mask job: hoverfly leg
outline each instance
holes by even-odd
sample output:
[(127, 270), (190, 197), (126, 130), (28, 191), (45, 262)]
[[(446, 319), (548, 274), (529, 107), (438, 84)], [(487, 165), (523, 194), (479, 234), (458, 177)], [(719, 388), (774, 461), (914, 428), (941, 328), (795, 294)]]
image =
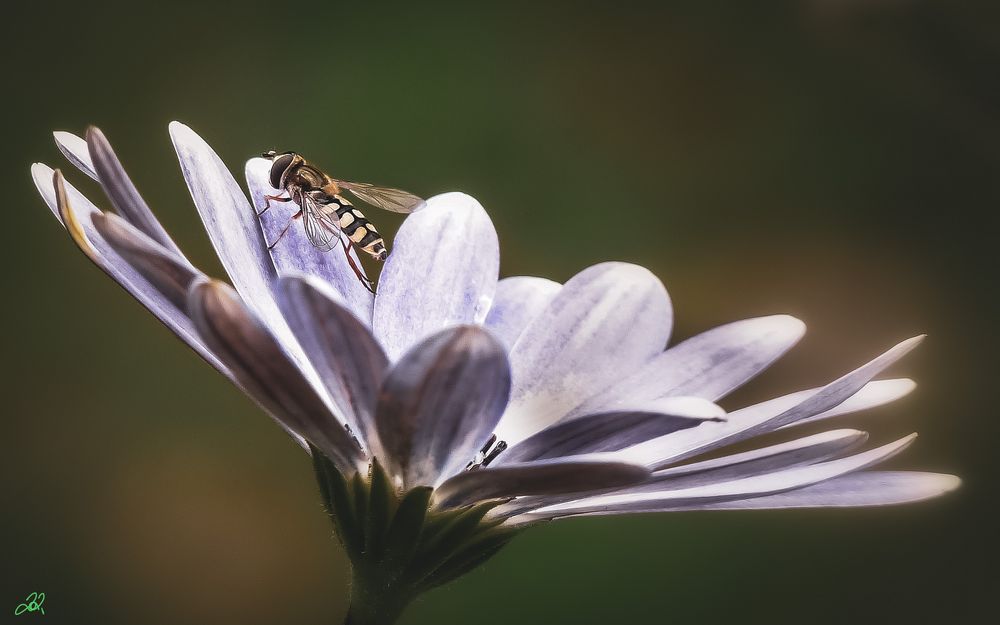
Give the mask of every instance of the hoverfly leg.
[(301, 208), (296, 214), (292, 216), (288, 223), (283, 229), (275, 241), (268, 245), (267, 248), (269, 251), (273, 249), (287, 233), (293, 222), (301, 217), (303, 213)]
[(283, 203), (292, 201), (292, 197), (285, 197), (270, 195), (264, 195), (266, 203), (264, 208), (260, 211), (256, 213), (258, 217), (262, 216), (271, 206), (271, 201), (281, 202)]
[(345, 242), (343, 238), (341, 238), (342, 247), (350, 266), (359, 280), (372, 294), (376, 294), (375, 286), (373, 282), (365, 276), (356, 263), (350, 252), (353, 246), (353, 242)]

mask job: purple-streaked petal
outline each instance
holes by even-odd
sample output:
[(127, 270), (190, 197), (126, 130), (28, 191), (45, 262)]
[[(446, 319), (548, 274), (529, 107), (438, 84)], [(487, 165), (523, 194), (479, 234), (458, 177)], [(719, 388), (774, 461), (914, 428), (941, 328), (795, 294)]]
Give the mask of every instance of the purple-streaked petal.
[(462, 472), (444, 482), (434, 493), (435, 505), (442, 508), (456, 507), (485, 500), (526, 495), (555, 495), (621, 487), (641, 482), (649, 477), (649, 472), (644, 467), (607, 459), (598, 454), (514, 464), (496, 468), (488, 468)]
[(421, 485), (436, 486), (449, 475), (463, 469), (489, 437), (505, 407), (510, 391), (509, 363), (502, 345), (486, 331), (476, 326), (461, 326), (439, 332), (410, 349), (387, 374), (379, 394), (375, 416), (380, 442), (386, 453), (385, 461), (391, 472), (401, 477), (406, 488)]
[[(800, 419), (779, 428), (783, 429), (813, 423), (830, 418), (853, 413), (883, 405), (904, 397), (916, 388), (916, 384), (913, 380), (906, 378), (871, 381), (855, 394), (833, 408), (820, 413), (814, 416)], [(791, 405), (799, 403), (816, 390), (792, 394), (800, 396)]]
[(365, 458), (363, 452), (311, 383), (286, 352), (283, 346), (245, 304), (232, 288), (218, 281), (204, 281), (193, 284), (188, 297), (189, 313), (202, 338), (231, 370), (253, 399), (286, 428), (308, 441), (320, 450), (346, 474), (351, 474), (363, 466)]
[[(765, 433), (810, 417), (836, 410), (846, 400), (863, 389), (873, 377), (905, 355), (919, 343), (922, 337), (916, 337), (901, 343), (859, 368), (821, 388), (793, 394), (730, 412), (723, 423), (705, 423), (697, 427), (652, 440), (619, 452), (630, 460), (658, 469), (702, 453)], [(853, 403), (858, 408), (868, 407), (868, 402), (859, 400)], [(872, 395), (885, 397), (877, 385)]]
[(499, 250), (496, 232), (488, 215), (476, 199), (461, 193), (448, 193), (430, 198), (425, 206), (408, 217), (399, 229), (379, 280), (378, 293), (375, 298), (373, 329), (392, 361), (398, 359), (408, 348), (441, 329), (462, 324), (481, 323), (489, 310), (497, 284), (499, 264)]
[(697, 396), (717, 400), (748, 381), (765, 369), (795, 344), (804, 335), (805, 327), (802, 322), (788, 315), (776, 315), (744, 320), (724, 325), (695, 336), (668, 349), (632, 375), (619, 380), (615, 386), (574, 410), (573, 415), (613, 408), (620, 402), (662, 398), (676, 395)]
[(87, 141), (92, 163), (98, 175), (98, 180), (118, 214), (142, 232), (186, 262), (186, 258), (148, 206), (125, 171), (109, 142), (101, 131), (94, 126), (87, 129)]
[(864, 471), (836, 478), (797, 490), (756, 498), (706, 504), (686, 509), (717, 510), (733, 510), (876, 506), (893, 505), (916, 502), (940, 496), (956, 489), (961, 485), (961, 480), (954, 475), (920, 472), (898, 471)]
[(592, 453), (615, 451), (680, 430), (696, 426), (706, 420), (719, 419), (725, 416), (725, 412), (712, 402), (698, 398), (670, 398), (629, 410), (625, 409), (612, 412), (588, 415), (559, 423), (533, 435), (501, 453), (493, 466)]
[(542, 508), (531, 515), (536, 518), (553, 518), (565, 516), (653, 512), (685, 506), (697, 505), (758, 496), (770, 495), (815, 484), (870, 467), (895, 455), (907, 447), (917, 435), (912, 434), (904, 438), (884, 446), (844, 458), (738, 479), (687, 488), (667, 489), (660, 491), (602, 495)]
[(297, 347), (287, 326), (282, 319), (275, 299), (274, 284), (277, 276), (253, 208), (223, 162), (207, 143), (192, 130), (179, 122), (171, 122), (170, 133), (190, 193), (216, 251), (233, 285), (250, 307), (279, 339)]
[(303, 274), (282, 276), (279, 280), (279, 304), (293, 332), (299, 340), (339, 413), (363, 440), (371, 453), (380, 457), (381, 453), (374, 422), (375, 400), (388, 366), (388, 359), (366, 324), (356, 317), (346, 304), (340, 294), (319, 278)]
[(645, 268), (626, 263), (608, 262), (589, 267), (570, 279), (544, 309), (525, 329), (511, 351), (514, 386), (509, 407), (497, 431), (498, 438), (513, 444), (561, 420), (574, 408), (586, 400), (602, 393), (617, 381), (637, 370), (662, 351), (669, 337), (672, 320), (670, 301), (661, 282)]
[(64, 183), (68, 205), (64, 207), (66, 214), (61, 214), (53, 179), (55, 171), (43, 164), (37, 163), (32, 166), (32, 175), (39, 192), (46, 203), (59, 220), (66, 227), (74, 241), (86, 256), (149, 310), (160, 321), (207, 362), (232, 380), (232, 375), (204, 343), (198, 335), (190, 321), (185, 310), (181, 309), (115, 250), (94, 226), (92, 219), (102, 214), (95, 206), (72, 185)]
[(495, 296), (484, 325), (491, 331), (510, 349), (514, 344), (528, 324), (543, 311), (558, 292), (561, 287), (559, 283), (543, 278), (527, 276), (516, 276), (503, 279), (498, 282)]
[(644, 491), (685, 488), (747, 477), (824, 461), (837, 457), (864, 444), (868, 438), (867, 432), (850, 429), (844, 429), (825, 432), (762, 448), (703, 461), (656, 471), (648, 482), (634, 489)]
[[(292, 218), (299, 210), (299, 206), (293, 202), (270, 201), (270, 208), (263, 212), (268, 205), (265, 195), (288, 197), (287, 194), (271, 187), (269, 181), (271, 161), (263, 158), (253, 158), (246, 162), (245, 173), (252, 203), (260, 215), (259, 221), (266, 243), (275, 245), (269, 254), (279, 274), (303, 273), (320, 277), (329, 282), (342, 297), (349, 309), (367, 325), (371, 324), (374, 297), (362, 283), (354, 272), (341, 248), (337, 247), (329, 251), (324, 251), (311, 244), (301, 223), (291, 223)], [(356, 252), (352, 249), (351, 253), (358, 267), (364, 272)]]
[(98, 175), (91, 158), (86, 140), (71, 133), (64, 131), (54, 131), (53, 136), (58, 148), (71, 164), (91, 178), (95, 180), (99, 181)]

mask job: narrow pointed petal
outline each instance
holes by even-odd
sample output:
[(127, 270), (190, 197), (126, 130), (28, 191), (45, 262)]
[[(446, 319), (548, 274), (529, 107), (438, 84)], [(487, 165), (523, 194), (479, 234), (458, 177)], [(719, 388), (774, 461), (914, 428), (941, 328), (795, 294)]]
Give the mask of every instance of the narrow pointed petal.
[(95, 213), (90, 217), (94, 227), (119, 255), (154, 286), (175, 306), (180, 310), (186, 310), (187, 295), (191, 285), (195, 280), (208, 278), (204, 274), (190, 266), (184, 259), (150, 238), (126, 220), (113, 213)]
[(496, 232), (488, 215), (476, 200), (462, 193), (448, 193), (430, 198), (425, 206), (408, 217), (399, 229), (379, 280), (378, 294), (375, 299), (373, 329), (391, 359), (396, 360), (409, 348), (431, 334), (450, 326), (483, 322), (491, 304), (497, 284), (499, 264), (499, 250)]
[(64, 131), (54, 131), (53, 136), (58, 148), (71, 164), (91, 178), (95, 180), (99, 181), (98, 175), (91, 158), (86, 140), (71, 133)]
[[(362, 283), (352, 269), (343, 251), (338, 248), (328, 251), (320, 250), (310, 243), (301, 222), (292, 222), (292, 218), (299, 210), (299, 206), (293, 202), (283, 202), (271, 201), (269, 209), (265, 195), (277, 196), (286, 194), (270, 186), (269, 177), (271, 162), (263, 158), (254, 158), (246, 162), (245, 173), (251, 200), (257, 213), (265, 241), (275, 247), (268, 251), (278, 274), (303, 273), (320, 277), (329, 282), (341, 296), (350, 310), (367, 325), (371, 325), (374, 297)], [(358, 267), (364, 271), (356, 252), (352, 249), (351, 253)]]
[(339, 293), (317, 277), (305, 275), (289, 275), (279, 278), (279, 304), (290, 326), (316, 370), (338, 412), (361, 437), (373, 455), (381, 456), (374, 421), (376, 397), (388, 367), (388, 359), (366, 324), (355, 316)]
[(759, 374), (800, 340), (806, 328), (802, 322), (788, 315), (774, 315), (735, 322), (715, 328), (686, 340), (668, 349), (632, 375), (620, 380), (613, 388), (574, 410), (574, 415), (613, 408), (621, 402), (660, 398), (678, 395), (703, 397), (712, 400), (718, 400)]
[(749, 477), (687, 488), (668, 489), (660, 491), (603, 495), (547, 507), (537, 511), (535, 517), (550, 518), (565, 516), (651, 512), (759, 496), (770, 495), (815, 484), (870, 467), (895, 455), (911, 444), (916, 435), (912, 435), (881, 447), (840, 459)]
[[(870, 362), (821, 388), (789, 395), (731, 412), (724, 423), (706, 423), (692, 429), (671, 434), (628, 449), (629, 458), (655, 469), (663, 468), (684, 459), (769, 432), (798, 421), (831, 411), (831, 416), (845, 400), (862, 391), (871, 379), (918, 345), (922, 337), (915, 337), (899, 344)], [(871, 397), (884, 397), (883, 387), (875, 386), (865, 393), (870, 395), (855, 402), (855, 407), (866, 407)]]
[(669, 337), (672, 320), (670, 301), (661, 282), (645, 268), (625, 263), (607, 262), (588, 268), (569, 280), (547, 306), (526, 328), (511, 351), (514, 386), (510, 405), (497, 431), (497, 437), (512, 445), (563, 419), (572, 409), (588, 399), (602, 393), (616, 382), (639, 369), (662, 351)]
[(952, 475), (921, 472), (897, 471), (866, 471), (840, 477), (797, 490), (756, 498), (705, 504), (691, 509), (734, 510), (876, 506), (893, 505), (916, 502), (940, 496), (956, 489), (961, 485), (961, 479)]
[(254, 210), (224, 163), (206, 142), (188, 127), (178, 122), (171, 122), (170, 133), (184, 177), (191, 195), (219, 258), (233, 284), (244, 300), (261, 318), (271, 331), (290, 346), (295, 344), (278, 308), (273, 289), (277, 274), (268, 252)]
[(531, 436), (503, 452), (492, 465), (496, 466), (591, 453), (616, 451), (670, 433), (699, 425), (706, 420), (717, 420), (725, 416), (725, 412), (712, 402), (698, 398), (671, 398), (629, 410), (625, 409), (612, 412), (588, 415), (559, 423)]
[(528, 324), (544, 310), (562, 287), (559, 283), (543, 278), (527, 276), (516, 276), (503, 279), (498, 282), (495, 296), (484, 325), (499, 338), (505, 345), (510, 350)]
[(244, 303), (232, 288), (220, 281), (195, 282), (189, 294), (188, 304), (191, 317), (202, 338), (226, 364), (253, 398), (282, 425), (318, 448), (347, 475), (361, 467), (364, 457), (361, 449), (276, 339)]
[[(95, 227), (92, 219), (103, 214), (74, 187), (63, 180), (61, 174), (56, 178), (56, 171), (43, 164), (37, 163), (32, 166), (32, 176), (41, 196), (70, 234), (72, 239), (88, 258), (134, 297), (176, 335), (206, 361), (225, 375), (231, 377), (230, 372), (203, 342), (194, 328), (184, 309), (179, 307), (136, 268), (123, 258)], [(58, 195), (63, 195), (61, 203)]]
[(649, 477), (649, 471), (641, 466), (604, 459), (599, 454), (507, 465), (503, 467), (482, 469), (462, 472), (444, 482), (434, 493), (435, 505), (442, 508), (457, 507), (479, 501), (526, 495), (555, 495), (621, 487), (641, 482)]
[(825, 432), (795, 440), (758, 449), (657, 471), (653, 475), (649, 482), (635, 489), (644, 491), (686, 488), (737, 479), (820, 462), (837, 457), (864, 444), (868, 438), (867, 432), (849, 429)]
[[(781, 429), (814, 423), (819, 421), (876, 407), (889, 403), (906, 396), (916, 388), (916, 384), (913, 380), (905, 378), (871, 381), (856, 393), (835, 407), (810, 417), (800, 419), (781, 427)], [(793, 403), (797, 404), (808, 395), (803, 395), (799, 401)]]
[(506, 404), (510, 389), (509, 365), (502, 345), (486, 331), (476, 326), (462, 326), (437, 333), (408, 351), (390, 371), (382, 386), (376, 409), (376, 421), (379, 437), (392, 473), (402, 477), (406, 487), (425, 485), (435, 486), (448, 475), (461, 470), (474, 456), (492, 432)]
[(186, 261), (183, 254), (143, 199), (121, 164), (107, 139), (97, 127), (90, 127), (87, 131), (87, 141), (92, 163), (98, 175), (98, 180), (118, 214), (152, 239)]

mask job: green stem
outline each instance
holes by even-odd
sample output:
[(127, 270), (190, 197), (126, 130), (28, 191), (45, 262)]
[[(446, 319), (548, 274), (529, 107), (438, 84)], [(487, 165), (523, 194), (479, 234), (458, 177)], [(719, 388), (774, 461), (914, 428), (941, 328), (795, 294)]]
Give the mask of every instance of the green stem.
[(380, 583), (368, 576), (362, 574), (355, 568), (351, 590), (351, 600), (349, 609), (343, 625), (392, 625), (400, 616), (413, 597), (402, 589)]

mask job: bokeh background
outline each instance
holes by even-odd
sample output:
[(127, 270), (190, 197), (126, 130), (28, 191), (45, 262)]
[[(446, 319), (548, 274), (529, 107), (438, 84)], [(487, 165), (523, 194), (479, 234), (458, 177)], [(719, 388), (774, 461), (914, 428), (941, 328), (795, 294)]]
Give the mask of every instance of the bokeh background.
[[(892, 466), (959, 473), (966, 482), (959, 493), (920, 506), (870, 510), (679, 514), (560, 522), (524, 534), (481, 570), (418, 601), (404, 624), (983, 622), (1000, 588), (996, 532), (997, 244), (1000, 197), (1000, 10), (991, 2), (817, 0), (793, 2), (505, 3), (222, 2), (111, 3), (52, 0), (5, 7), (3, 126), (3, 355), (0, 478), (1, 615), (34, 590), (47, 592), (46, 615), (22, 615), (16, 622), (131, 624), (338, 624), (346, 607), (347, 567), (322, 514), (307, 459), (274, 425), (79, 254), (36, 195), (27, 170), (33, 160), (64, 167), (49, 131), (101, 125), (153, 208), (196, 263), (221, 276), (173, 156), (165, 126), (178, 118), (202, 134), (234, 170), (264, 148), (296, 149), (341, 176), (399, 186), (426, 195), (457, 189), (476, 195), (488, 209), (501, 236), (503, 275), (536, 274), (559, 280), (606, 258), (638, 262), (661, 276), (675, 300), (677, 339), (734, 319), (785, 311), (804, 319), (811, 329), (796, 350), (726, 405), (730, 407), (827, 382), (909, 335), (928, 332), (926, 344), (889, 373), (917, 378), (919, 390), (897, 404), (841, 421), (870, 430), (876, 443), (917, 430), (922, 438)], [(95, 185), (73, 170), (69, 179), (102, 201)], [(392, 234), (399, 220), (378, 214), (382, 231)]]

